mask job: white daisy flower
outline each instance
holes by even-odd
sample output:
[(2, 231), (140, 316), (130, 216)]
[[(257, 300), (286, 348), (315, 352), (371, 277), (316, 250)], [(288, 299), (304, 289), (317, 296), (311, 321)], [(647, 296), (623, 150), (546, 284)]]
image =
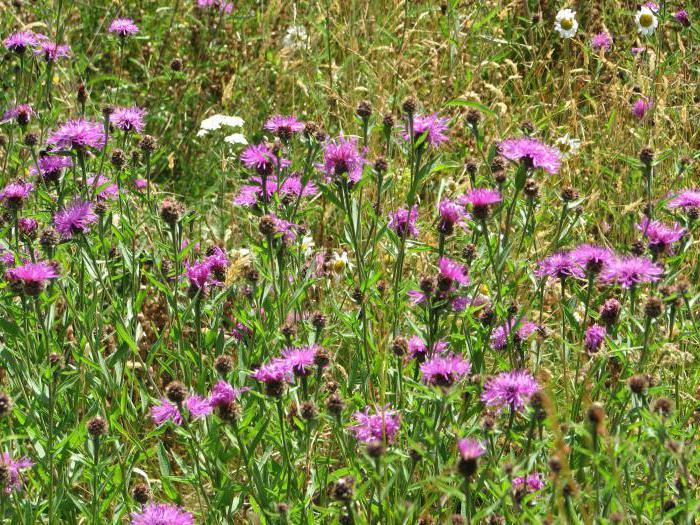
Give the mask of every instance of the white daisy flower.
[(302, 240), (301, 247), (302, 252), (306, 258), (310, 257), (313, 253), (315, 246), (313, 239), (310, 235), (305, 235)]
[(349, 260), (347, 252), (343, 251), (342, 254), (335, 252), (332, 255), (330, 263), (330, 267), (333, 273), (334, 279), (339, 279), (346, 270), (352, 269), (352, 265)]
[(567, 39), (572, 38), (576, 33), (578, 29), (578, 23), (575, 17), (576, 12), (568, 8), (566, 9), (562, 9), (556, 14), (555, 29), (563, 39)]
[(300, 50), (305, 48), (308, 40), (308, 35), (304, 25), (290, 25), (287, 30), (282, 42), (284, 47), (291, 50)]
[(224, 126), (234, 128), (238, 128), (242, 127), (244, 123), (243, 119), (237, 116), (229, 116), (227, 115), (217, 114), (203, 120), (200, 125), (200, 129), (196, 136), (205, 136), (208, 132), (217, 130)]
[(639, 33), (645, 36), (649, 36), (653, 34), (659, 25), (658, 19), (653, 10), (646, 6), (641, 6), (635, 16), (635, 21), (637, 25), (638, 34)]
[(563, 159), (569, 158), (577, 153), (580, 148), (581, 142), (579, 139), (571, 138), (568, 133), (556, 140), (556, 147), (560, 152)]

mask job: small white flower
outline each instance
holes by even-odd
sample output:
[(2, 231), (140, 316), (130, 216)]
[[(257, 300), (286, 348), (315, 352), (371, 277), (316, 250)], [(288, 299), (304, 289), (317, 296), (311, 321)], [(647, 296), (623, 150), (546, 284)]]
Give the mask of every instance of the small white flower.
[(646, 6), (642, 6), (637, 12), (635, 16), (635, 21), (637, 25), (638, 34), (639, 33), (645, 36), (649, 36), (653, 34), (659, 25), (658, 19), (653, 10)]
[(301, 250), (305, 257), (310, 257), (313, 253), (315, 246), (313, 239), (309, 234), (303, 237), (301, 245)]
[(239, 144), (242, 145), (247, 145), (248, 142), (244, 135), (240, 133), (235, 133), (225, 137), (224, 141), (230, 144), (235, 145)]
[(571, 138), (568, 133), (556, 140), (556, 145), (561, 154), (562, 158), (566, 159), (576, 154), (580, 148), (581, 142), (579, 139)]
[(234, 128), (239, 128), (243, 126), (244, 120), (237, 116), (232, 116), (217, 114), (203, 120), (200, 125), (200, 129), (196, 136), (204, 136), (210, 131), (214, 131), (219, 129), (223, 126)]
[(576, 12), (568, 8), (566, 9), (562, 9), (556, 14), (555, 29), (562, 38), (568, 39), (574, 37), (578, 28), (578, 23), (575, 17)]
[(290, 25), (287, 30), (282, 42), (284, 47), (291, 50), (299, 50), (305, 48), (308, 38), (307, 32), (304, 26), (300, 25)]
[(333, 254), (330, 263), (330, 267), (334, 277), (336, 279), (340, 278), (345, 271), (351, 269), (353, 267), (349, 260), (347, 252), (343, 251), (342, 254), (335, 252)]

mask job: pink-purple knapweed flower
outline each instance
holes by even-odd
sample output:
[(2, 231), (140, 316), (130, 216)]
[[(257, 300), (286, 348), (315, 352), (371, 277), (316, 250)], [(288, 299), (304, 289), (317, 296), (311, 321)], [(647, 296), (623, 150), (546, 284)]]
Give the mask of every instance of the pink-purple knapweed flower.
[(56, 229), (63, 239), (71, 239), (74, 235), (88, 233), (92, 224), (96, 222), (98, 218), (93, 209), (93, 205), (89, 202), (77, 200), (68, 205), (67, 207), (57, 212), (53, 218), (53, 222)]
[(520, 344), (528, 340), (532, 335), (538, 331), (539, 327), (536, 323), (531, 322), (526, 319), (511, 319), (493, 330), (490, 337), (490, 347), (495, 350), (502, 350), (507, 346), (509, 339), (512, 335), (513, 340), (516, 344)]
[(194, 525), (194, 520), (192, 514), (181, 509), (180, 507), (170, 504), (158, 503), (152, 502), (145, 505), (140, 512), (133, 512), (131, 515), (131, 525)]
[(507, 408), (513, 411), (523, 411), (530, 399), (540, 388), (538, 383), (530, 373), (524, 370), (515, 370), (517, 371), (503, 372), (489, 379), (484, 386), (481, 396), (481, 400), (488, 406), (501, 410)]
[(281, 187), (278, 185), (276, 176), (272, 175), (263, 179), (257, 176), (250, 177), (251, 184), (247, 184), (240, 187), (238, 195), (234, 199), (234, 204), (241, 206), (254, 206), (262, 202), (270, 202), (277, 193), (281, 197), (289, 196), (299, 198), (301, 197), (312, 196), (318, 193), (318, 187), (311, 181), (303, 182), (300, 175), (293, 174), (283, 180)]
[(597, 275), (616, 257), (610, 249), (596, 245), (586, 244), (582, 244), (570, 251), (569, 254), (573, 261), (589, 275)]
[(22, 483), (21, 474), (23, 470), (30, 468), (35, 464), (28, 459), (29, 458), (23, 457), (18, 460), (13, 460), (8, 452), (4, 452), (0, 458), (0, 466), (4, 466), (7, 470), (7, 477), (4, 482), (4, 491), (6, 494), (10, 494), (14, 491), (21, 491), (23, 485)]
[(54, 62), (61, 58), (69, 58), (71, 55), (71, 51), (70, 46), (56, 43), (48, 40), (40, 42), (34, 53), (37, 56), (41, 56), (48, 62)]
[(71, 157), (66, 155), (47, 155), (45, 156), (40, 156), (37, 161), (38, 167), (35, 165), (30, 166), (29, 171), (31, 175), (35, 176), (40, 173), (42, 178), (47, 181), (57, 181), (64, 170), (72, 167), (73, 163)]
[(353, 137), (348, 138), (341, 136), (334, 140), (329, 140), (325, 145), (323, 153), (323, 163), (319, 167), (325, 174), (328, 180), (333, 181), (337, 181), (346, 176), (350, 182), (355, 183), (361, 179), (364, 166), (367, 162), (363, 154), (359, 151), (357, 138)]
[(545, 486), (544, 477), (541, 473), (533, 473), (523, 477), (519, 476), (513, 478), (511, 483), (514, 491), (525, 490), (531, 493), (542, 490)]
[(185, 268), (185, 275), (189, 281), (191, 289), (195, 292), (200, 291), (205, 292), (208, 284), (217, 284), (213, 278), (210, 264), (205, 261), (195, 261), (193, 264), (186, 263)]
[(700, 190), (692, 189), (681, 191), (670, 200), (667, 205), (668, 209), (682, 208), (686, 211), (693, 209), (700, 209)]
[(20, 234), (24, 236), (30, 236), (37, 232), (39, 226), (39, 222), (36, 219), (24, 217), (18, 220), (18, 226)]
[[(448, 136), (445, 132), (449, 130), (448, 122), (448, 118), (440, 118), (436, 112), (430, 115), (417, 115), (413, 117), (412, 126), (414, 138), (415, 141), (423, 140), (425, 144), (435, 147), (448, 140)], [(408, 141), (411, 139), (409, 126), (408, 122), (405, 127), (405, 131), (403, 135), (404, 140)]]
[(224, 380), (219, 380), (212, 389), (209, 398), (210, 405), (217, 408), (228, 406), (238, 399), (239, 395), (251, 389), (247, 387), (237, 389)]
[(538, 268), (534, 274), (539, 277), (549, 277), (561, 279), (565, 279), (570, 277), (579, 278), (584, 278), (584, 271), (580, 264), (571, 256), (570, 252), (558, 252), (538, 262)]
[(213, 410), (213, 407), (209, 399), (198, 395), (192, 395), (187, 398), (185, 404), (190, 415), (194, 418), (200, 418), (205, 417), (211, 414)]
[(455, 224), (462, 224), (465, 219), (469, 217), (463, 204), (454, 201), (449, 199), (442, 199), (439, 204), (438, 209), (440, 216), (440, 222), (437, 229), (442, 233), (448, 235), (452, 233)]
[(83, 150), (88, 147), (100, 150), (104, 147), (106, 140), (105, 132), (101, 123), (86, 120), (81, 118), (69, 121), (56, 130), (49, 132), (47, 140), (47, 144), (55, 146), (60, 149), (68, 149)]
[(232, 12), (234, 4), (225, 0), (197, 0), (198, 7), (203, 9), (210, 8), (216, 8), (223, 13), (228, 14)]
[(648, 258), (635, 256), (631, 256), (614, 260), (602, 273), (603, 282), (618, 284), (624, 288), (629, 288), (638, 284), (658, 281), (663, 274), (663, 269)]
[(314, 362), (318, 349), (318, 345), (311, 345), (309, 346), (292, 348), (288, 348), (282, 351), (281, 357), (278, 361), (298, 376), (306, 376), (312, 373), (314, 368)]
[(0, 124), (14, 120), (23, 125), (27, 125), (31, 120), (31, 119), (36, 113), (30, 104), (20, 104), (5, 111), (0, 120)]
[(265, 123), (264, 128), (283, 139), (288, 139), (294, 134), (303, 131), (305, 127), (304, 123), (300, 121), (294, 116), (288, 116), (276, 115), (269, 118)]
[(156, 425), (161, 425), (170, 420), (176, 425), (180, 426), (183, 422), (183, 419), (179, 409), (176, 405), (171, 403), (167, 398), (163, 397), (159, 400), (161, 404), (151, 407), (150, 413), (153, 421)]
[(40, 40), (35, 32), (27, 31), (21, 31), (12, 34), (4, 40), (4, 46), (9, 50), (19, 54), (23, 53), (27, 48), (36, 46)]
[(479, 458), (485, 454), (486, 450), (482, 443), (471, 438), (458, 439), (459, 460), (457, 466), (460, 473), (467, 479), (471, 478), (477, 471)]
[(400, 237), (416, 237), (419, 235), (419, 231), (416, 225), (418, 214), (418, 207), (414, 205), (410, 211), (404, 208), (400, 208), (389, 214), (387, 226), (396, 233)]
[(548, 146), (534, 138), (527, 137), (525, 138), (515, 138), (502, 141), (499, 145), (500, 154), (504, 157), (515, 162), (522, 162), (528, 169), (541, 168), (551, 174), (555, 174), (559, 171), (561, 164), (561, 153), (557, 149)]
[(140, 108), (136, 106), (130, 107), (121, 107), (115, 108), (109, 118), (112, 125), (123, 131), (130, 132), (142, 132), (145, 126), (144, 119), (147, 113), (145, 109)]
[(645, 97), (636, 99), (632, 106), (632, 112), (635, 117), (639, 119), (643, 119), (649, 110), (653, 108), (653, 100)]
[(0, 202), (6, 207), (13, 210), (16, 210), (22, 207), (24, 203), (29, 197), (34, 187), (32, 183), (20, 181), (12, 182), (5, 186), (0, 192)]
[(685, 27), (690, 27), (691, 25), (691, 21), (689, 15), (687, 11), (683, 9), (680, 10), (673, 14), (673, 16), (675, 20), (682, 24)]
[(502, 197), (499, 191), (485, 188), (476, 188), (468, 191), (465, 195), (461, 196), (457, 201), (461, 204), (471, 206), (473, 215), (476, 219), (481, 220), (488, 218), (492, 207), (493, 207), (502, 201)]
[(462, 356), (455, 354), (449, 354), (444, 356), (440, 355), (436, 355), (421, 364), (420, 369), (423, 381), (427, 384), (445, 387), (449, 387), (460, 380), (471, 372), (471, 363)]
[(97, 192), (97, 196), (98, 200), (108, 200), (115, 199), (119, 193), (117, 184), (111, 182), (108, 178), (103, 175), (93, 174), (87, 178), (87, 183), (88, 187)]
[(464, 265), (445, 257), (441, 257), (438, 262), (438, 266), (440, 274), (440, 278), (448, 282), (450, 286), (445, 287), (448, 288), (450, 287), (455, 283), (459, 285), (467, 285), (470, 281), (467, 271)]
[(587, 328), (585, 332), (584, 343), (586, 350), (590, 353), (594, 353), (598, 351), (604, 342), (607, 331), (605, 327), (595, 324)]
[(43, 262), (27, 262), (23, 264), (7, 270), (5, 274), (6, 279), (22, 285), (25, 293), (30, 296), (38, 296), (43, 290), (47, 281), (58, 277), (58, 274), (54, 266)]
[(645, 216), (637, 226), (637, 228), (648, 240), (649, 248), (654, 255), (668, 254), (671, 253), (672, 245), (681, 239), (685, 234), (686, 230), (677, 223), (668, 226), (661, 222), (656, 220), (650, 220)]
[(357, 411), (352, 415), (356, 423), (349, 428), (358, 440), (367, 443), (375, 441), (384, 441), (388, 443), (393, 443), (400, 426), (400, 417), (398, 413), (387, 406), (383, 408), (375, 408), (374, 413), (370, 414), (370, 407), (366, 407), (364, 411)]
[(593, 36), (591, 40), (591, 45), (594, 50), (603, 51), (608, 51), (612, 44), (612, 39), (609, 33), (605, 32), (600, 32)]
[(131, 18), (117, 18), (112, 21), (108, 29), (109, 32), (117, 35), (122, 38), (134, 35), (138, 33), (139, 29)]
[(252, 378), (264, 383), (281, 383), (291, 379), (292, 372), (287, 362), (277, 359), (279, 360), (273, 360), (269, 363), (261, 366), (251, 374)]

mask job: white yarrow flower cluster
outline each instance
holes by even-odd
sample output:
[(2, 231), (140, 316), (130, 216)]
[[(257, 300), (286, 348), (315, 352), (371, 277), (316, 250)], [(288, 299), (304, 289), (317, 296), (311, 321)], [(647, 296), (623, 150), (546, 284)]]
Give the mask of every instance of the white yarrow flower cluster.
[(641, 6), (635, 16), (635, 21), (637, 25), (638, 33), (645, 36), (649, 36), (653, 34), (658, 27), (659, 23), (655, 12), (650, 8), (646, 6)]
[(282, 42), (283, 46), (286, 48), (294, 51), (303, 49), (306, 47), (308, 40), (308, 35), (306, 29), (303, 25), (290, 25), (287, 30)]
[(578, 29), (578, 23), (575, 17), (577, 12), (567, 8), (566, 9), (562, 9), (557, 13), (555, 23), (555, 29), (563, 39), (569, 39), (574, 37)]
[(244, 123), (243, 119), (237, 116), (232, 116), (217, 114), (203, 120), (200, 125), (200, 129), (197, 134), (198, 137), (204, 136), (210, 132), (218, 130), (223, 126), (233, 128), (238, 128), (242, 127)]

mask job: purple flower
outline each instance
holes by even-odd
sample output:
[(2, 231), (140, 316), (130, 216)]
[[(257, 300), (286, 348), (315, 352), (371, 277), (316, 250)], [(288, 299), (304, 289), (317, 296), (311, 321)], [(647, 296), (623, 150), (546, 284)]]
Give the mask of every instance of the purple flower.
[(363, 155), (358, 150), (357, 138), (346, 138), (341, 135), (338, 139), (327, 142), (324, 148), (323, 159), (323, 164), (319, 167), (325, 174), (328, 179), (334, 181), (346, 176), (350, 182), (355, 183), (361, 179), (364, 164), (367, 162)]
[(43, 178), (48, 181), (55, 181), (59, 179), (64, 169), (71, 168), (73, 165), (71, 157), (63, 155), (57, 155), (55, 156), (40, 156), (37, 162), (38, 168), (34, 165), (29, 168), (29, 171), (31, 175), (35, 176), (40, 173)]
[(591, 40), (591, 45), (594, 50), (603, 51), (608, 51), (612, 44), (612, 39), (609, 33), (605, 32), (600, 32), (593, 36)]
[(104, 147), (106, 140), (105, 132), (102, 124), (84, 119), (75, 119), (67, 122), (57, 130), (49, 132), (47, 140), (47, 144), (56, 146), (57, 148), (66, 150), (71, 149), (82, 150), (88, 147), (100, 150)]
[(202, 8), (206, 8), (217, 7), (222, 12), (226, 14), (230, 14), (234, 8), (233, 3), (228, 2), (224, 0), (197, 0), (198, 7)]
[(225, 280), (226, 271), (227, 271), (229, 263), (228, 259), (224, 251), (219, 246), (215, 246), (206, 258), (204, 263), (208, 264), (217, 281), (221, 281)]
[(33, 47), (37, 45), (39, 41), (39, 39), (36, 34), (30, 31), (21, 31), (12, 34), (4, 40), (4, 44), (7, 49), (16, 53), (19, 54), (23, 53), (28, 47)]
[(198, 395), (194, 395), (189, 397), (186, 401), (186, 405), (189, 412), (192, 417), (195, 418), (205, 417), (211, 414), (213, 410), (213, 407), (209, 399), (203, 397)]
[(271, 175), (264, 180), (264, 192), (263, 189), (263, 180), (259, 177), (255, 176), (250, 179), (253, 184), (243, 185), (234, 200), (234, 204), (241, 206), (254, 206), (264, 199), (269, 202), (276, 194), (283, 196), (303, 197), (315, 195), (318, 191), (317, 185), (310, 181), (303, 183), (300, 176), (293, 174), (285, 179), (279, 188), (276, 176)]
[(643, 257), (632, 256), (614, 260), (602, 273), (603, 282), (616, 283), (625, 288), (629, 288), (637, 284), (658, 281), (661, 277), (663, 273), (663, 269), (648, 259)]
[(639, 119), (643, 119), (648, 111), (653, 108), (653, 100), (645, 98), (638, 98), (632, 106), (632, 111), (633, 115)]
[(23, 264), (6, 270), (5, 274), (6, 280), (22, 284), (24, 293), (30, 296), (35, 297), (41, 294), (44, 289), (46, 281), (59, 277), (55, 267), (49, 264), (42, 262), (35, 263), (27, 262)]
[(605, 266), (609, 264), (613, 260), (615, 256), (613, 252), (607, 248), (588, 244), (584, 244), (578, 246), (569, 252), (571, 259), (589, 275), (596, 275), (600, 273)]
[(458, 200), (459, 203), (465, 205), (471, 205), (474, 217), (480, 220), (488, 218), (491, 208), (502, 201), (502, 197), (499, 191), (481, 188), (477, 188), (468, 191), (465, 195), (460, 197)]
[(538, 391), (540, 387), (535, 379), (529, 372), (522, 370), (503, 372), (489, 379), (484, 386), (481, 396), (481, 400), (489, 407), (494, 407), (499, 410), (507, 407), (514, 411), (522, 411), (533, 394)]
[(277, 360), (283, 364), (283, 366), (291, 370), (296, 376), (306, 376), (312, 373), (312, 368), (314, 365), (314, 361), (318, 348), (315, 344), (310, 346), (295, 348), (289, 348), (282, 351), (282, 358)]
[(142, 508), (141, 512), (133, 512), (131, 515), (131, 525), (194, 525), (194, 520), (192, 514), (183, 510), (179, 507), (171, 504), (155, 503), (148, 503)]
[(211, 280), (211, 266), (205, 261), (198, 261), (192, 264), (186, 263), (185, 268), (185, 274), (189, 281), (191, 286), (195, 291), (200, 290), (205, 290), (207, 285)]
[(400, 208), (389, 214), (388, 227), (394, 231), (399, 237), (416, 237), (420, 234), (416, 224), (418, 213), (418, 207), (414, 204), (410, 212), (404, 208)]
[(161, 425), (169, 420), (172, 420), (174, 424), (180, 426), (183, 422), (183, 418), (177, 406), (171, 403), (167, 398), (163, 397), (160, 399), (161, 405), (151, 407), (150, 411), (153, 422), (157, 425)]
[(139, 28), (135, 24), (132, 19), (128, 18), (117, 18), (112, 21), (108, 29), (108, 32), (115, 34), (122, 38), (126, 38), (128, 36), (134, 35), (139, 32)]
[(494, 350), (502, 350), (508, 345), (508, 340), (515, 327), (515, 331), (513, 338), (516, 343), (521, 343), (525, 341), (539, 329), (538, 325), (525, 319), (512, 319), (495, 328), (492, 332), (490, 338), (490, 347)]
[(305, 127), (304, 123), (300, 121), (294, 116), (289, 116), (275, 115), (267, 120), (265, 123), (264, 128), (283, 139), (288, 139), (294, 134), (303, 131)]
[(87, 185), (96, 191), (99, 190), (96, 197), (100, 200), (108, 200), (115, 199), (118, 195), (118, 186), (112, 182), (111, 184), (109, 179), (103, 175), (93, 174), (87, 178)]
[(353, 414), (356, 424), (351, 426), (350, 429), (358, 440), (367, 443), (375, 441), (385, 441), (390, 444), (394, 442), (397, 433), (400, 425), (400, 416), (393, 410), (389, 410), (388, 405), (382, 409), (375, 407), (375, 413), (370, 415), (370, 407), (366, 407), (364, 411), (358, 411)]
[(667, 254), (671, 252), (672, 245), (683, 237), (686, 230), (675, 222), (672, 226), (668, 226), (658, 221), (651, 221), (645, 216), (637, 227), (649, 241), (649, 247), (653, 254), (657, 255), (662, 254)]
[(135, 131), (141, 133), (144, 128), (144, 118), (147, 114), (146, 110), (135, 106), (130, 107), (123, 107), (115, 108), (113, 112), (110, 116), (110, 122), (117, 128), (127, 132)]
[(516, 477), (512, 479), (512, 487), (515, 492), (523, 489), (530, 493), (539, 491), (543, 489), (545, 485), (543, 475), (540, 473), (535, 473), (522, 477)]
[(445, 387), (449, 387), (470, 373), (471, 369), (471, 365), (469, 361), (465, 359), (460, 355), (450, 354), (445, 356), (437, 355), (425, 362), (420, 367), (423, 381), (427, 384)]
[[(268, 176), (272, 174), (274, 168), (278, 165), (278, 159), (265, 143), (256, 145), (250, 145), (245, 148), (240, 155), (240, 159), (247, 168), (255, 169), (259, 175)], [(279, 164), (283, 168), (291, 164), (287, 159), (280, 159)]]
[(439, 204), (438, 209), (441, 219), (438, 228), (439, 231), (448, 235), (452, 233), (454, 224), (458, 223), (462, 223), (464, 219), (469, 218), (469, 216), (464, 207), (464, 205), (449, 199), (442, 199)]
[(636, 57), (637, 56), (645, 52), (646, 49), (643, 47), (632, 47), (630, 51), (632, 55)]
[(667, 207), (671, 209), (679, 208), (683, 208), (687, 211), (694, 208), (695, 209), (700, 208), (700, 190), (696, 190), (684, 190), (680, 192), (668, 202)]
[(561, 163), (561, 153), (555, 148), (550, 147), (535, 139), (527, 137), (528, 138), (510, 139), (501, 142), (499, 145), (500, 154), (504, 157), (515, 162), (523, 162), (529, 169), (540, 168), (551, 174), (556, 174), (559, 170)]
[(13, 460), (8, 452), (4, 452), (0, 458), (0, 465), (4, 466), (7, 470), (7, 477), (5, 481), (5, 485), (4, 490), (6, 494), (10, 494), (14, 491), (22, 491), (21, 471), (31, 467), (34, 465), (28, 458), (23, 457), (18, 460)]
[(675, 20), (682, 24), (685, 27), (690, 27), (691, 23), (688, 12), (687, 11), (682, 9), (675, 13), (673, 16)]
[(457, 443), (461, 459), (465, 461), (472, 461), (477, 459), (485, 454), (486, 450), (483, 445), (479, 441), (469, 438), (462, 439), (459, 439)]
[(240, 394), (250, 390), (250, 388), (246, 387), (239, 389), (235, 388), (227, 382), (223, 380), (219, 380), (215, 385), (210, 393), (209, 400), (210, 404), (214, 407), (228, 406), (236, 400)]
[(56, 229), (64, 239), (71, 239), (74, 235), (88, 233), (90, 230), (90, 225), (97, 221), (98, 217), (93, 211), (93, 207), (91, 203), (77, 200), (73, 202), (66, 208), (57, 212), (53, 217), (53, 221)]
[(37, 230), (39, 225), (38, 221), (36, 219), (28, 218), (20, 218), (18, 221), (18, 227), (21, 234), (27, 236), (34, 234)]
[(560, 252), (552, 255), (537, 263), (539, 267), (534, 274), (539, 277), (544, 277), (546, 276), (554, 278), (565, 279), (569, 277), (582, 278), (585, 276), (582, 268), (572, 256), (569, 252)]
[(34, 188), (34, 185), (27, 182), (19, 181), (10, 183), (1, 190), (0, 191), (0, 201), (8, 208), (15, 210), (21, 208), (24, 203), (28, 198)]
[[(429, 115), (415, 116), (413, 120), (413, 128), (414, 140), (418, 141), (425, 135), (424, 142), (433, 147), (437, 147), (442, 143), (448, 140), (448, 136), (444, 133), (449, 130), (449, 126), (447, 125), (448, 119), (438, 117), (437, 113)], [(409, 134), (409, 128), (407, 123), (403, 137), (408, 142), (411, 138)]]
[(586, 329), (584, 340), (585, 349), (590, 353), (594, 353), (598, 351), (604, 342), (607, 331), (605, 327), (595, 324)]
[(0, 118), (0, 123), (4, 123), (11, 120), (15, 120), (24, 125), (28, 124), (30, 122), (32, 117), (36, 114), (31, 105), (27, 104), (20, 104), (4, 112), (1, 120)]
[(251, 374), (252, 378), (264, 383), (269, 384), (283, 383), (291, 378), (291, 369), (286, 361), (277, 359), (279, 360), (274, 360), (267, 364), (261, 366)]
[(60, 58), (69, 58), (71, 55), (71, 50), (69, 45), (62, 45), (46, 40), (40, 43), (34, 53), (37, 56), (43, 56), (47, 62), (54, 62)]
[(450, 286), (454, 281), (460, 285), (469, 285), (470, 279), (464, 266), (463, 265), (443, 256), (439, 260), (438, 265), (441, 277), (449, 282)]

